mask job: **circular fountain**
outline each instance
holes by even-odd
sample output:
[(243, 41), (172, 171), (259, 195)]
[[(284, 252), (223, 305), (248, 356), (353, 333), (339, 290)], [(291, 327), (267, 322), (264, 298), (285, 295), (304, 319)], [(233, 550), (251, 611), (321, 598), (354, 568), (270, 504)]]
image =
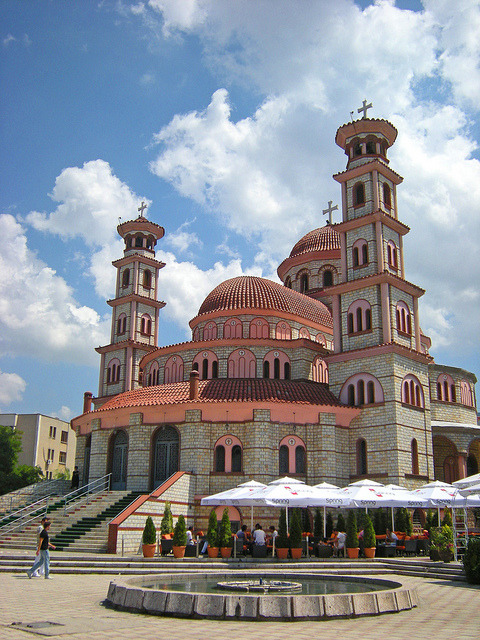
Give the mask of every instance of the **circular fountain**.
[(323, 575), (312, 571), (303, 573), (282, 571), (280, 581), (276, 572), (232, 571), (225, 575), (215, 571), (186, 571), (133, 578), (122, 582), (115, 581), (110, 583), (107, 599), (109, 605), (119, 609), (147, 614), (197, 618), (211, 618), (231, 620), (315, 620), (372, 615), (411, 609), (418, 604), (416, 591), (404, 587), (401, 583), (384, 579), (342, 575)]

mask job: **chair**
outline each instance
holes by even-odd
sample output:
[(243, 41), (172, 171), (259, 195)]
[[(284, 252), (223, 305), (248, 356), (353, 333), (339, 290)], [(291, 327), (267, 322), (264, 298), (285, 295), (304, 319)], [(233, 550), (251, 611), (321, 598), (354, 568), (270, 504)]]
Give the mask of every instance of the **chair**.
[(235, 542), (234, 555), (236, 554), (237, 557), (245, 554), (244, 540), (242, 539), (235, 538)]
[(252, 557), (257, 558), (266, 558), (267, 554), (267, 546), (265, 545), (260, 545), (254, 544), (252, 548)]
[(171, 539), (163, 539), (162, 538), (161, 543), (162, 556), (167, 555), (173, 551), (173, 540)]
[(415, 539), (409, 539), (411, 540), (406, 540), (404, 541), (405, 549), (405, 554), (408, 555), (416, 555), (417, 553), (417, 540)]
[(198, 545), (196, 544), (187, 545), (185, 549), (185, 557), (196, 557), (197, 555), (197, 549)]

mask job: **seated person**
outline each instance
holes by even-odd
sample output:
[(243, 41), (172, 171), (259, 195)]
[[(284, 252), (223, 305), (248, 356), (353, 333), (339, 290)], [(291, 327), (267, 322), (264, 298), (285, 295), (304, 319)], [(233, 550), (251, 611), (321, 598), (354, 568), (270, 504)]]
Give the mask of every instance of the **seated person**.
[(187, 545), (194, 545), (195, 543), (194, 539), (193, 538), (193, 526), (190, 526), (187, 530), (186, 534), (187, 538)]
[(334, 549), (334, 556), (338, 556), (340, 552), (344, 553), (345, 543), (346, 537), (346, 533), (338, 531), (339, 530), (333, 530), (336, 535), (333, 545)]
[(241, 529), (237, 531), (236, 535), (238, 539), (242, 539), (245, 542), (247, 539), (247, 527), (244, 523), (244, 525), (242, 525)]
[(255, 529), (252, 536), (253, 542), (254, 544), (259, 545), (265, 545), (266, 540), (265, 535), (265, 533), (262, 528), (260, 524), (257, 523), (255, 526)]
[(398, 536), (393, 532), (389, 529), (387, 527), (386, 532), (386, 543), (392, 545), (396, 545), (396, 544), (398, 540)]

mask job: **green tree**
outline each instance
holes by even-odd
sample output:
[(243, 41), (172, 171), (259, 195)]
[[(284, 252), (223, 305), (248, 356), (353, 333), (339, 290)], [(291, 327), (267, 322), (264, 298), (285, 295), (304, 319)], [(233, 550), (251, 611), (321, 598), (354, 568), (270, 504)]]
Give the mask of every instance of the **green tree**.
[(339, 513), (337, 520), (337, 530), (343, 532), (345, 532), (346, 528), (345, 519), (342, 513)]
[(475, 584), (480, 585), (480, 537), (470, 537), (468, 543), (463, 560), (464, 567), (467, 581), (471, 584)]
[(443, 519), (442, 520), (441, 525), (447, 525), (451, 528), (453, 526), (451, 509), (445, 507)]
[(173, 546), (177, 547), (180, 546), (186, 546), (187, 542), (186, 525), (184, 515), (180, 514), (177, 521), (175, 525), (173, 537)]
[(326, 534), (327, 538), (330, 538), (332, 534), (333, 528), (333, 517), (330, 511), (328, 511), (326, 517)]
[(142, 540), (143, 544), (154, 544), (156, 541), (156, 529), (154, 525), (152, 517), (148, 516), (146, 520), (145, 526), (143, 531)]
[(223, 512), (222, 517), (220, 524), (219, 540), (218, 545), (223, 548), (232, 546), (232, 536), (231, 525), (230, 520), (228, 514), (228, 508), (225, 508)]
[(293, 512), (290, 527), (290, 548), (301, 548), (302, 544), (302, 530), (301, 515), (299, 509), (294, 509)]
[(207, 536), (208, 544), (211, 548), (218, 547), (218, 522), (215, 510), (212, 510), (210, 513), (207, 532)]
[(316, 508), (314, 518), (314, 537), (323, 539), (324, 533), (324, 527), (323, 516), (321, 508)]
[(288, 539), (287, 527), (286, 518), (286, 509), (281, 509), (279, 520), (278, 531), (278, 535), (275, 541), (276, 548), (282, 548), (284, 549), (289, 547)]
[(173, 518), (171, 510), (170, 502), (166, 501), (164, 509), (164, 514), (161, 521), (161, 535), (167, 535), (173, 533)]
[(365, 513), (364, 522), (364, 529), (363, 539), (365, 548), (372, 548), (376, 547), (376, 539), (375, 530), (371, 519), (369, 515)]
[(0, 495), (4, 494), (40, 481), (43, 477), (43, 473), (39, 467), (34, 467), (27, 465), (22, 465), (18, 466), (18, 456), (22, 449), (21, 434), (10, 427), (0, 426)]
[(347, 548), (358, 548), (359, 545), (357, 527), (357, 521), (355, 511), (354, 509), (350, 509), (348, 513), (347, 519), (346, 536), (346, 540), (345, 544)]

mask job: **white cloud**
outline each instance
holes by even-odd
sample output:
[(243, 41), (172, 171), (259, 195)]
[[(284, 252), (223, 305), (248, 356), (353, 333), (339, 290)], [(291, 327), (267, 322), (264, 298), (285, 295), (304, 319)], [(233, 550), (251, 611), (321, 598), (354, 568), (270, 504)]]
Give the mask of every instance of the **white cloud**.
[(171, 245), (175, 249), (181, 253), (189, 255), (192, 255), (191, 248), (196, 247), (199, 249), (203, 249), (203, 243), (196, 233), (187, 231), (188, 227), (195, 222), (195, 218), (194, 220), (184, 222), (176, 231), (167, 235), (165, 239), (167, 244)]
[(72, 418), (74, 414), (72, 410), (67, 406), (61, 406), (60, 410), (52, 412), (51, 412), (50, 416), (58, 418), (67, 422), (69, 422), (71, 418)]
[(64, 279), (60, 277), (29, 249), (23, 228), (10, 214), (0, 215), (0, 271), (2, 275), (0, 282), (0, 355), (19, 356), (28, 356), (48, 361), (74, 362), (80, 364), (98, 364), (93, 347), (106, 342), (109, 334), (110, 322), (102, 318), (92, 309), (78, 304)]
[(197, 0), (183, 0), (179, 3), (178, 0), (148, 0), (149, 7), (162, 14), (164, 22), (163, 27), (164, 34), (168, 36), (171, 31), (178, 29), (189, 31), (201, 24), (205, 16), (205, 12), (202, 7), (202, 3)]
[(25, 380), (15, 373), (7, 373), (0, 371), (0, 404), (7, 405), (11, 404), (14, 401), (20, 401), (27, 386)]
[(8, 47), (11, 43), (16, 41), (16, 39), (13, 35), (9, 33), (3, 40), (2, 42), (4, 47)]
[(151, 72), (146, 72), (141, 76), (140, 80), (140, 84), (146, 86), (152, 85), (155, 84), (156, 80), (155, 74)]

